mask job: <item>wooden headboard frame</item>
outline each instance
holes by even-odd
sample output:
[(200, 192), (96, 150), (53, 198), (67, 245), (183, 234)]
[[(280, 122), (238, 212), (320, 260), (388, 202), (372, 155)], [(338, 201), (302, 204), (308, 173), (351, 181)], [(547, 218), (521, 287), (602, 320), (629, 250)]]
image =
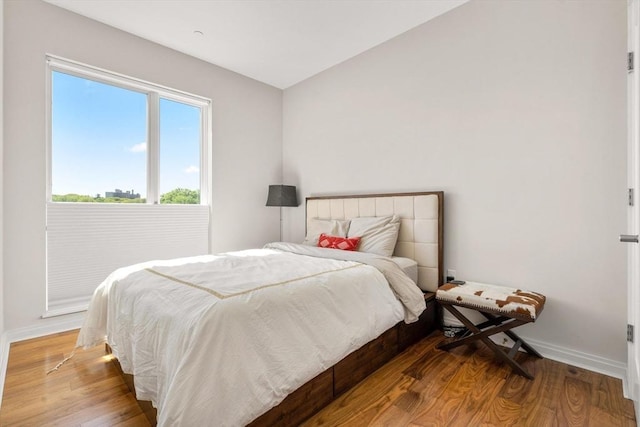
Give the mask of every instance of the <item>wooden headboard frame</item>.
[(418, 285), (422, 290), (434, 292), (443, 282), (443, 206), (444, 192), (440, 191), (426, 192), (359, 195), (349, 195), (310, 197), (306, 197), (306, 226), (313, 218), (324, 219), (338, 219), (342, 220), (360, 217), (377, 217), (393, 215), (398, 215), (401, 219), (401, 223), (398, 240), (395, 248), (394, 255), (414, 259), (418, 264)]

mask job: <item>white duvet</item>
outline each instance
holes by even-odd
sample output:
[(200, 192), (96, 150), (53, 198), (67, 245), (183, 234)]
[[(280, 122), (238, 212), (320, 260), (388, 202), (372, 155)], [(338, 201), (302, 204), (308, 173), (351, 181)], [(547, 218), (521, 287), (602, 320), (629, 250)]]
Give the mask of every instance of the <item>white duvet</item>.
[(412, 321), (424, 310), (424, 299), (420, 290), (390, 259), (378, 256), (276, 242), (263, 249), (140, 264), (115, 271), (96, 290), (78, 339), (77, 346), (88, 347), (108, 341), (125, 372), (134, 374), (137, 399), (151, 401), (158, 410), (158, 426), (240, 426), (248, 423), (279, 403), (291, 392), (401, 320)]

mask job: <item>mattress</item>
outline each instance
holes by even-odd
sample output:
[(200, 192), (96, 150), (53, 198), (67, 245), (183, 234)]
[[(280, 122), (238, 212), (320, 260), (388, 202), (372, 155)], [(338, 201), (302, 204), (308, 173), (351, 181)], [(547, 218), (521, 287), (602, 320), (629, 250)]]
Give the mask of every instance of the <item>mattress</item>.
[(393, 256), (392, 259), (409, 277), (414, 283), (418, 283), (418, 263), (414, 260), (409, 258)]

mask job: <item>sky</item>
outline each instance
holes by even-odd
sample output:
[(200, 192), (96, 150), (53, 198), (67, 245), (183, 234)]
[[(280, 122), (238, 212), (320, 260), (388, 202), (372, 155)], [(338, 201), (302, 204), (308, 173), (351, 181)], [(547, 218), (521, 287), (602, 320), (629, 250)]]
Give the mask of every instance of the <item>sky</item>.
[[(144, 199), (147, 191), (147, 94), (53, 71), (52, 83), (52, 194), (62, 195), (71, 193), (94, 196), (117, 190), (138, 192)], [(160, 195), (178, 187), (199, 190), (200, 140), (200, 108), (162, 98), (160, 104)]]

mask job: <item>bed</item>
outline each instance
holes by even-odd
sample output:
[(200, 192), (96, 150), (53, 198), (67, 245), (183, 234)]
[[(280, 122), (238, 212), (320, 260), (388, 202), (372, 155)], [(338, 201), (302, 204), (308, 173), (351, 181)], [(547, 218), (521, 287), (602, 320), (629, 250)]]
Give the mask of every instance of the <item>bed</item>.
[[(311, 197), (306, 199), (307, 245), (276, 242), (257, 250), (140, 264), (114, 272), (96, 291), (78, 341), (78, 346), (93, 346), (107, 337), (107, 346), (151, 422), (161, 425), (297, 425), (437, 326), (433, 293), (442, 282), (443, 192), (351, 196)], [(318, 247), (330, 238), (335, 245), (359, 238), (348, 229), (363, 235), (359, 245), (368, 252), (354, 252)], [(379, 239), (378, 230), (396, 227), (397, 237), (390, 248), (388, 239)], [(331, 234), (318, 236), (316, 231), (323, 228)], [(414, 274), (415, 283), (405, 273)]]

